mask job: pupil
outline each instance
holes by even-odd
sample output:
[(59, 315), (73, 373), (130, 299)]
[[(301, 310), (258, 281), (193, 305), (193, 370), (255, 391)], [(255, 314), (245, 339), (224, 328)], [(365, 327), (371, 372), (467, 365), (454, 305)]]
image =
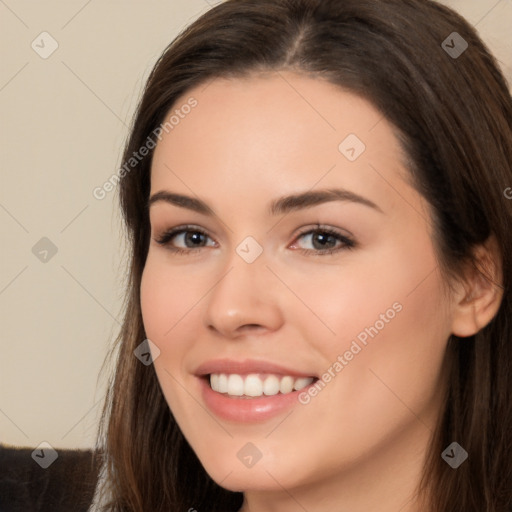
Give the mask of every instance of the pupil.
[(320, 248), (325, 248), (325, 246), (328, 240), (333, 238), (332, 236), (328, 234), (326, 235), (321, 233), (317, 233), (317, 234), (313, 236), (313, 244), (317, 239), (320, 243)]
[(202, 238), (203, 234), (198, 232), (190, 232), (186, 234), (186, 242), (189, 241), (194, 242), (198, 241), (198, 242), (202, 241), (200, 239), (201, 236)]

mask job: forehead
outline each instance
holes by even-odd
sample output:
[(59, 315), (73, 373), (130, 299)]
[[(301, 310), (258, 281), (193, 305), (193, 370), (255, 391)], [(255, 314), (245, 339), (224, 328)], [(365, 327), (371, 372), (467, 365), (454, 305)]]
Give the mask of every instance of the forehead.
[[(311, 189), (317, 183), (319, 187), (343, 186), (368, 196), (379, 197), (384, 191), (393, 203), (388, 183), (403, 182), (400, 177), (407, 174), (401, 149), (390, 124), (371, 103), (359, 96), (321, 79), (309, 77), (290, 72), (275, 72), (234, 79), (215, 79), (188, 91), (178, 99), (166, 116), (167, 121), (173, 116), (172, 128), (163, 134), (154, 152), (151, 181), (151, 193), (164, 188), (172, 188), (188, 193), (192, 191), (206, 195), (213, 192), (253, 194), (258, 191), (274, 195), (273, 191), (292, 192), (298, 189)], [(195, 104), (192, 109), (185, 106)]]

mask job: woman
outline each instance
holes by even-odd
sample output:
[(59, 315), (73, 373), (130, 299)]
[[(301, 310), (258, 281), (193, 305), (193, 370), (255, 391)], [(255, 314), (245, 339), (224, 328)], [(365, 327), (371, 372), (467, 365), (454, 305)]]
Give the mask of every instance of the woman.
[(97, 501), (111, 511), (292, 511), (510, 512), (512, 508), (512, 340), (510, 332), (512, 260), (512, 99), (496, 63), (472, 27), (453, 11), (427, 0), (227, 0), (195, 21), (166, 49), (149, 77), (127, 145), (118, 191), (132, 249), (125, 319), (115, 347), (116, 366), (97, 439), (106, 461)]

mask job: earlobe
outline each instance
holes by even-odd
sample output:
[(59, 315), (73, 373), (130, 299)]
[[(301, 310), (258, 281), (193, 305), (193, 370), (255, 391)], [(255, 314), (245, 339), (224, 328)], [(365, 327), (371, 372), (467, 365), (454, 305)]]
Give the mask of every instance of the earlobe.
[(454, 298), (455, 302), (455, 309), (452, 322), (452, 333), (457, 336), (462, 337), (472, 336), (484, 328), (496, 315), (500, 307), (503, 295), (502, 274), (502, 264), (501, 253), (494, 235), (488, 239), (484, 245), (478, 246), (475, 252), (475, 264), (471, 265), (466, 273), (464, 285)]

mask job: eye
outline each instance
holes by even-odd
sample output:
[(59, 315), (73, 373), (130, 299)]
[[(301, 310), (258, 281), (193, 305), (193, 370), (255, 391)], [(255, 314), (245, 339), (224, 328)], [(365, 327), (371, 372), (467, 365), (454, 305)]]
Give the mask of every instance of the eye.
[[(205, 247), (204, 242), (210, 237), (201, 229), (195, 226), (186, 225), (188, 226), (180, 226), (164, 232), (159, 238), (155, 238), (155, 241), (159, 244), (165, 246), (170, 250), (178, 254), (182, 254), (192, 252)], [(175, 247), (173, 243), (170, 242), (172, 241), (185, 244), (185, 248)]]
[[(314, 247), (311, 249), (298, 248), (299, 251), (305, 254), (317, 253), (314, 255), (326, 255), (335, 253), (347, 249), (352, 249), (356, 247), (356, 242), (349, 237), (330, 227), (324, 227), (318, 224), (316, 228), (301, 232), (297, 237), (296, 240), (303, 239), (308, 241)], [(295, 249), (296, 241), (291, 247)]]
[[(347, 249), (352, 249), (356, 247), (355, 241), (335, 229), (317, 224), (315, 228), (303, 231), (296, 237), (295, 242), (289, 247), (296, 249), (305, 254), (312, 254), (316, 256), (331, 254)], [(155, 238), (156, 242), (177, 254), (185, 254), (197, 251), (206, 246), (206, 243), (209, 238), (213, 243), (209, 245), (215, 247), (216, 244), (207, 233), (197, 226), (190, 225), (174, 227), (164, 232), (159, 238)], [(312, 249), (297, 247), (297, 240), (301, 239), (307, 240), (313, 247)], [(176, 244), (184, 245), (184, 247), (177, 247)]]

